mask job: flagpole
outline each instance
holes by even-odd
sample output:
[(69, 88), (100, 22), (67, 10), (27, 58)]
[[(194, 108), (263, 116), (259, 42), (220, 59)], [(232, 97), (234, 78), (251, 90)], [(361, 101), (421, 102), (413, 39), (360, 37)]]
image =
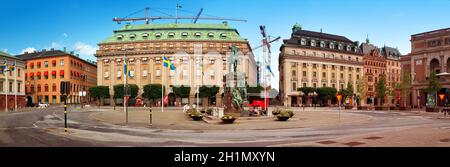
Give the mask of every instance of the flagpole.
[(14, 71), (16, 71), (15, 78), (15, 83), (16, 87), (15, 94), (15, 111), (17, 111), (17, 106), (18, 108), (17, 101), (17, 92), (19, 88), (17, 83), (17, 79), (18, 71), (17, 71), (15, 66), (17, 66), (16, 62), (17, 63), (15, 60), (14, 65)]
[(6, 72), (5, 74), (6, 84), (7, 82), (6, 87), (6, 91), (5, 93), (6, 97), (5, 101), (6, 107), (5, 109), (7, 113), (8, 111), (8, 97), (9, 87), (8, 72), (9, 72), (7, 63), (9, 62), (6, 60), (4, 61), (6, 62), (5, 65)]
[(164, 79), (165, 75), (164, 77), (165, 73), (164, 62), (165, 61), (163, 56), (162, 60), (163, 58), (162, 63), (162, 78), (161, 76), (162, 80), (162, 82), (161, 86), (162, 84), (162, 88), (161, 91), (162, 89), (161, 95), (162, 99), (161, 97), (162, 112), (164, 112)]

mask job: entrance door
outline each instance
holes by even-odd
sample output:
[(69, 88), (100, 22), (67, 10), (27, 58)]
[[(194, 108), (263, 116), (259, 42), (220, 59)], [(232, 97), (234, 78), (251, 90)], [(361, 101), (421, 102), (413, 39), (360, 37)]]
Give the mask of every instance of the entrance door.
[(298, 106), (297, 101), (297, 97), (296, 96), (292, 96), (291, 99), (291, 107), (297, 107)]

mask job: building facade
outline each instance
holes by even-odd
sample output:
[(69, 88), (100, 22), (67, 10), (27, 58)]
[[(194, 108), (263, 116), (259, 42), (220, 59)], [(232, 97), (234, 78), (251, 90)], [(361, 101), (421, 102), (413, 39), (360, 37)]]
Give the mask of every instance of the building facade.
[[(99, 49), (96, 54), (98, 61), (98, 85), (109, 86), (111, 96), (109, 99), (111, 106), (115, 103), (113, 87), (115, 85), (124, 83), (123, 69), (124, 59), (126, 59), (129, 72), (128, 84), (136, 84), (139, 88), (138, 97), (141, 97), (143, 90), (143, 86), (149, 84), (161, 84), (163, 80), (167, 90), (165, 96), (170, 96), (168, 105), (183, 104), (187, 103), (192, 104), (196, 101), (196, 86), (210, 86), (214, 85), (220, 87), (220, 91), (213, 100), (220, 107), (222, 103), (224, 75), (228, 72), (228, 60), (232, 45), (236, 45), (241, 55), (238, 71), (244, 73), (249, 85), (256, 85), (257, 81), (257, 66), (250, 46), (248, 41), (240, 36), (237, 30), (229, 26), (225, 21), (223, 24), (157, 24), (127, 25), (121, 29), (114, 31), (114, 34), (99, 44)], [(172, 87), (182, 86), (191, 87), (189, 98), (180, 98), (172, 91)], [(170, 70), (162, 67), (162, 57), (165, 56), (175, 65), (176, 70)], [(204, 104), (206, 99), (202, 99), (200, 103)]]
[[(63, 99), (60, 93), (60, 83), (64, 81), (69, 81), (71, 85), (71, 92), (67, 102), (70, 103), (80, 103), (89, 101), (89, 96), (88, 91), (89, 87), (96, 86), (97, 82), (97, 68), (95, 63), (93, 62), (81, 59), (76, 55), (63, 51), (51, 49), (52, 50), (43, 50), (39, 52), (25, 53), (17, 56), (17, 57), (26, 61), (25, 70), (26, 68), (25, 77), (26, 82), (25, 89), (27, 96), (27, 100), (31, 103), (38, 103), (61, 104)], [(86, 96), (84, 97), (79, 93), (85, 91), (86, 91)]]
[(297, 106), (301, 103), (305, 103), (300, 95), (297, 89), (303, 87), (331, 87), (335, 88), (339, 91), (347, 88), (348, 83), (352, 83), (353, 87), (356, 94), (358, 85), (363, 75), (363, 57), (360, 49), (356, 42), (351, 41), (346, 37), (318, 32), (303, 30), (300, 25), (296, 24), (291, 31), (293, 31), (290, 39), (284, 40), (284, 44), (280, 48), (279, 64), (280, 78), (280, 95), (285, 106)]
[[(433, 31), (416, 34), (411, 36), (411, 53), (401, 58), (402, 69), (411, 75), (411, 83), (412, 87), (409, 95), (404, 95), (402, 102), (407, 105), (405, 106), (425, 107), (427, 103), (427, 98), (429, 94), (426, 91), (428, 84), (428, 77), (433, 73), (450, 73), (450, 27), (445, 29), (442, 29)], [(450, 80), (446, 77), (442, 77), (440, 82), (444, 91), (450, 88)], [(447, 99), (448, 102), (448, 93), (446, 99), (442, 100), (438, 99), (437, 101), (438, 105), (442, 105)], [(431, 96), (432, 99), (436, 99), (436, 97)]]
[(25, 107), (25, 85), (24, 68), (25, 62), (4, 52), (0, 52), (0, 65), (4, 67), (8, 68), (14, 65), (14, 70), (9, 69), (9, 71), (0, 71), (0, 112), (6, 111), (6, 106), (9, 112), (16, 109), (16, 108), (20, 108)]
[(381, 104), (380, 99), (376, 99), (377, 95), (376, 87), (380, 77), (384, 76), (386, 83), (386, 88), (387, 92), (385, 97), (383, 99), (383, 104), (388, 105), (394, 105), (399, 103), (398, 94), (399, 87), (401, 76), (400, 53), (398, 49), (385, 46), (381, 48), (379, 48), (372, 44), (370, 44), (368, 37), (365, 43), (362, 43), (360, 47), (364, 55), (364, 74), (365, 90), (365, 94), (364, 99), (361, 100), (363, 106), (364, 104), (371, 105), (376, 105)]

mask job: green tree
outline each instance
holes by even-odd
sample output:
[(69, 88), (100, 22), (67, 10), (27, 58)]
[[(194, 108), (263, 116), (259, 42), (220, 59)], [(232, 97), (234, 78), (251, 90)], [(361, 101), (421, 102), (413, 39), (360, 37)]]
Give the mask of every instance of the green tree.
[[(123, 98), (124, 96), (124, 84), (117, 84), (119, 85), (115, 85), (113, 86), (114, 94), (114, 98)], [(130, 98), (135, 98), (137, 95), (139, 89), (137, 85), (135, 84), (128, 84), (128, 85), (130, 92)]]
[(183, 85), (178, 87), (173, 87), (173, 91), (176, 95), (181, 97), (182, 98), (188, 98), (190, 93), (191, 88), (188, 86), (186, 87)]
[(401, 93), (401, 97), (404, 103), (403, 102), (403, 106), (407, 107), (406, 106), (406, 100), (409, 95), (410, 97), (411, 83), (411, 79), (410, 72), (406, 71), (403, 71), (402, 74), (402, 81), (400, 85)]
[(385, 75), (381, 75), (377, 83), (376, 84), (376, 97), (380, 99), (380, 105), (383, 105), (384, 98), (386, 95), (386, 90), (387, 92), (386, 85), (386, 80)]
[(154, 103), (155, 101), (155, 99), (159, 99), (163, 98), (161, 96), (164, 89), (165, 91), (165, 87), (161, 87), (163, 86), (160, 84), (147, 84), (149, 85), (144, 85), (143, 89), (144, 89), (142, 96), (143, 97), (147, 99), (152, 100)]
[(433, 72), (428, 79), (429, 83), (428, 82), (428, 87), (427, 89), (428, 93), (432, 94), (434, 98), (434, 105), (438, 104), (436, 102), (437, 91), (438, 92), (442, 87), (442, 86), (439, 81), (439, 79), (436, 74), (437, 73)]
[(98, 100), (99, 104), (97, 105), (101, 105), (103, 103), (101, 102), (104, 97), (109, 97), (110, 95), (109, 91), (109, 87), (107, 86), (97, 86), (95, 87), (90, 87), (88, 91), (89, 91), (90, 96), (95, 99)]
[(366, 99), (367, 87), (367, 81), (368, 83), (367, 77), (365, 74), (363, 77), (363, 81), (359, 82), (359, 84), (357, 86), (357, 93), (359, 94), (361, 105), (365, 105), (364, 103)]
[(334, 98), (335, 97), (337, 92), (336, 88), (328, 87), (320, 87), (322, 88), (317, 88), (317, 91), (319, 99), (326, 100), (327, 100), (327, 104), (329, 104), (330, 100)]
[(210, 101), (210, 97), (217, 95), (218, 91), (219, 93), (220, 88), (218, 86), (214, 85), (215, 86), (201, 86), (199, 89), (199, 93), (200, 97), (204, 98), (204, 97), (208, 98), (208, 104), (206, 105), (209, 105)]
[(297, 88), (297, 91), (302, 91), (306, 96), (310, 93), (313, 93), (315, 90), (317, 93), (316, 88), (310, 87), (303, 87), (301, 88)]
[(249, 87), (247, 84), (247, 92), (250, 93), (260, 93), (265, 89), (260, 85), (255, 86), (257, 87)]

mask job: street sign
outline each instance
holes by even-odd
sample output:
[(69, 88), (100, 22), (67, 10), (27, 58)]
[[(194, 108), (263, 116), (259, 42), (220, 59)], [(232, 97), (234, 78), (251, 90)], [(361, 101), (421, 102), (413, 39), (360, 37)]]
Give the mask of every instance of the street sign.
[(440, 99), (443, 100), (444, 100), (445, 94), (439, 94)]
[(337, 94), (336, 97), (338, 100), (338, 102), (340, 102), (342, 98), (342, 95), (341, 94)]

